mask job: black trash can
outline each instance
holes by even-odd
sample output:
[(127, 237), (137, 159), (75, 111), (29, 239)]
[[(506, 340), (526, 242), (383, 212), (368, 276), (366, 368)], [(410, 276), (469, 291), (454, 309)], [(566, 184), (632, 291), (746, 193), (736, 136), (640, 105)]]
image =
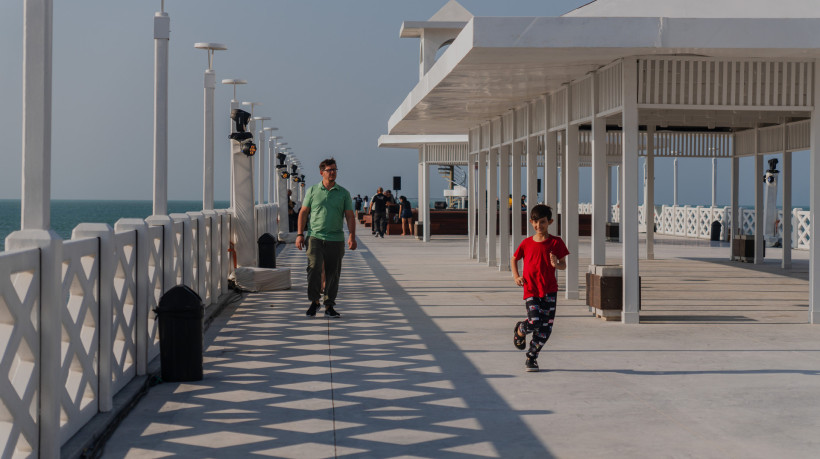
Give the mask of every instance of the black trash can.
[(276, 268), (276, 238), (268, 233), (264, 233), (258, 240), (258, 246), (259, 260), (258, 264), (260, 268)]
[(161, 376), (164, 381), (174, 382), (183, 381), (198, 381), (203, 379), (203, 326), (204, 306), (199, 295), (187, 286), (180, 285), (173, 287), (160, 298), (159, 305), (154, 311), (157, 315), (159, 322), (160, 350), (161, 364)]
[(722, 226), (720, 222), (716, 220), (711, 223), (711, 241), (721, 241), (721, 236)]

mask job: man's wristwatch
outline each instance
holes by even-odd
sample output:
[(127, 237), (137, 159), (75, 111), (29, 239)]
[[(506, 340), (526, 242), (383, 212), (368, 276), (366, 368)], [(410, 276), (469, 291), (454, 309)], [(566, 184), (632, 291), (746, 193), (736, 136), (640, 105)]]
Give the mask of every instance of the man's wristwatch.
[(299, 233), (298, 232), (297, 237), (303, 237), (304, 239), (304, 235), (303, 233)]

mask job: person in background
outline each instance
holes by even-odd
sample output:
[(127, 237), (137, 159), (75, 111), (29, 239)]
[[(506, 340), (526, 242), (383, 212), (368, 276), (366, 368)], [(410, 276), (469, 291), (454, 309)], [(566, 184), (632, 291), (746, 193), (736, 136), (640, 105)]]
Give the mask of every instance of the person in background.
[(388, 200), (381, 187), (377, 188), (377, 194), (372, 197), (369, 210), (372, 216), (372, 231), (374, 236), (383, 238), (387, 223), (387, 204)]
[[(410, 203), (405, 196), (401, 196), (399, 204), (400, 210), (400, 215), (402, 227), (402, 235), (413, 235), (413, 220), (412, 209)], [(405, 231), (405, 224), (407, 229)]]
[[(319, 168), (322, 178), (321, 182), (310, 187), (306, 192), (298, 219), (298, 232), (295, 244), (300, 251), (307, 246), (307, 277), (308, 283), (307, 292), (310, 305), (306, 312), (306, 316), (311, 317), (315, 316), (324, 295), (325, 317), (337, 319), (341, 315), (335, 310), (342, 260), (345, 251), (343, 225), (346, 220), (349, 231), (348, 250), (355, 250), (357, 246), (355, 235), (356, 225), (351, 196), (347, 190), (336, 183), (338, 170), (335, 159), (331, 157), (321, 162)], [(306, 241), (304, 233), (308, 220), (310, 221), (310, 234)], [(322, 289), (322, 272), (325, 272), (325, 283)]]
[(353, 197), (354, 205), (354, 209), (356, 212), (360, 212), (362, 208), (362, 203), (363, 201), (359, 193), (354, 199)]

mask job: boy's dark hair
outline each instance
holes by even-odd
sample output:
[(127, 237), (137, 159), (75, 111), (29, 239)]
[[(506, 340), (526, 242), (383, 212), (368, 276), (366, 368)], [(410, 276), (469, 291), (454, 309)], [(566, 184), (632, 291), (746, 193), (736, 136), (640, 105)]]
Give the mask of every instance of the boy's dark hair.
[(332, 157), (322, 161), (319, 166), (320, 171), (324, 171), (324, 170), (327, 166), (336, 165), (336, 160)]
[(531, 209), (530, 215), (530, 219), (533, 221), (541, 220), (540, 219), (545, 217), (549, 220), (553, 219), (552, 218), (552, 210), (549, 206), (542, 204), (538, 204)]

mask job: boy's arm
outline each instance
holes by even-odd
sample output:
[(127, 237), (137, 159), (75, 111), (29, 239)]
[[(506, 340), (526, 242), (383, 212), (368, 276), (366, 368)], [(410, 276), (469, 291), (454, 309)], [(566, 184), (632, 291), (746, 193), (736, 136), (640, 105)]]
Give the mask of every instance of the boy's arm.
[(514, 257), (512, 257), (510, 263), (512, 274), (515, 284), (519, 286), (523, 286), (524, 280), (519, 273), (517, 261), (519, 261)]
[(565, 257), (558, 258), (555, 254), (551, 253), (550, 254), (550, 260), (553, 267), (560, 270), (565, 270), (566, 268), (566, 262)]

